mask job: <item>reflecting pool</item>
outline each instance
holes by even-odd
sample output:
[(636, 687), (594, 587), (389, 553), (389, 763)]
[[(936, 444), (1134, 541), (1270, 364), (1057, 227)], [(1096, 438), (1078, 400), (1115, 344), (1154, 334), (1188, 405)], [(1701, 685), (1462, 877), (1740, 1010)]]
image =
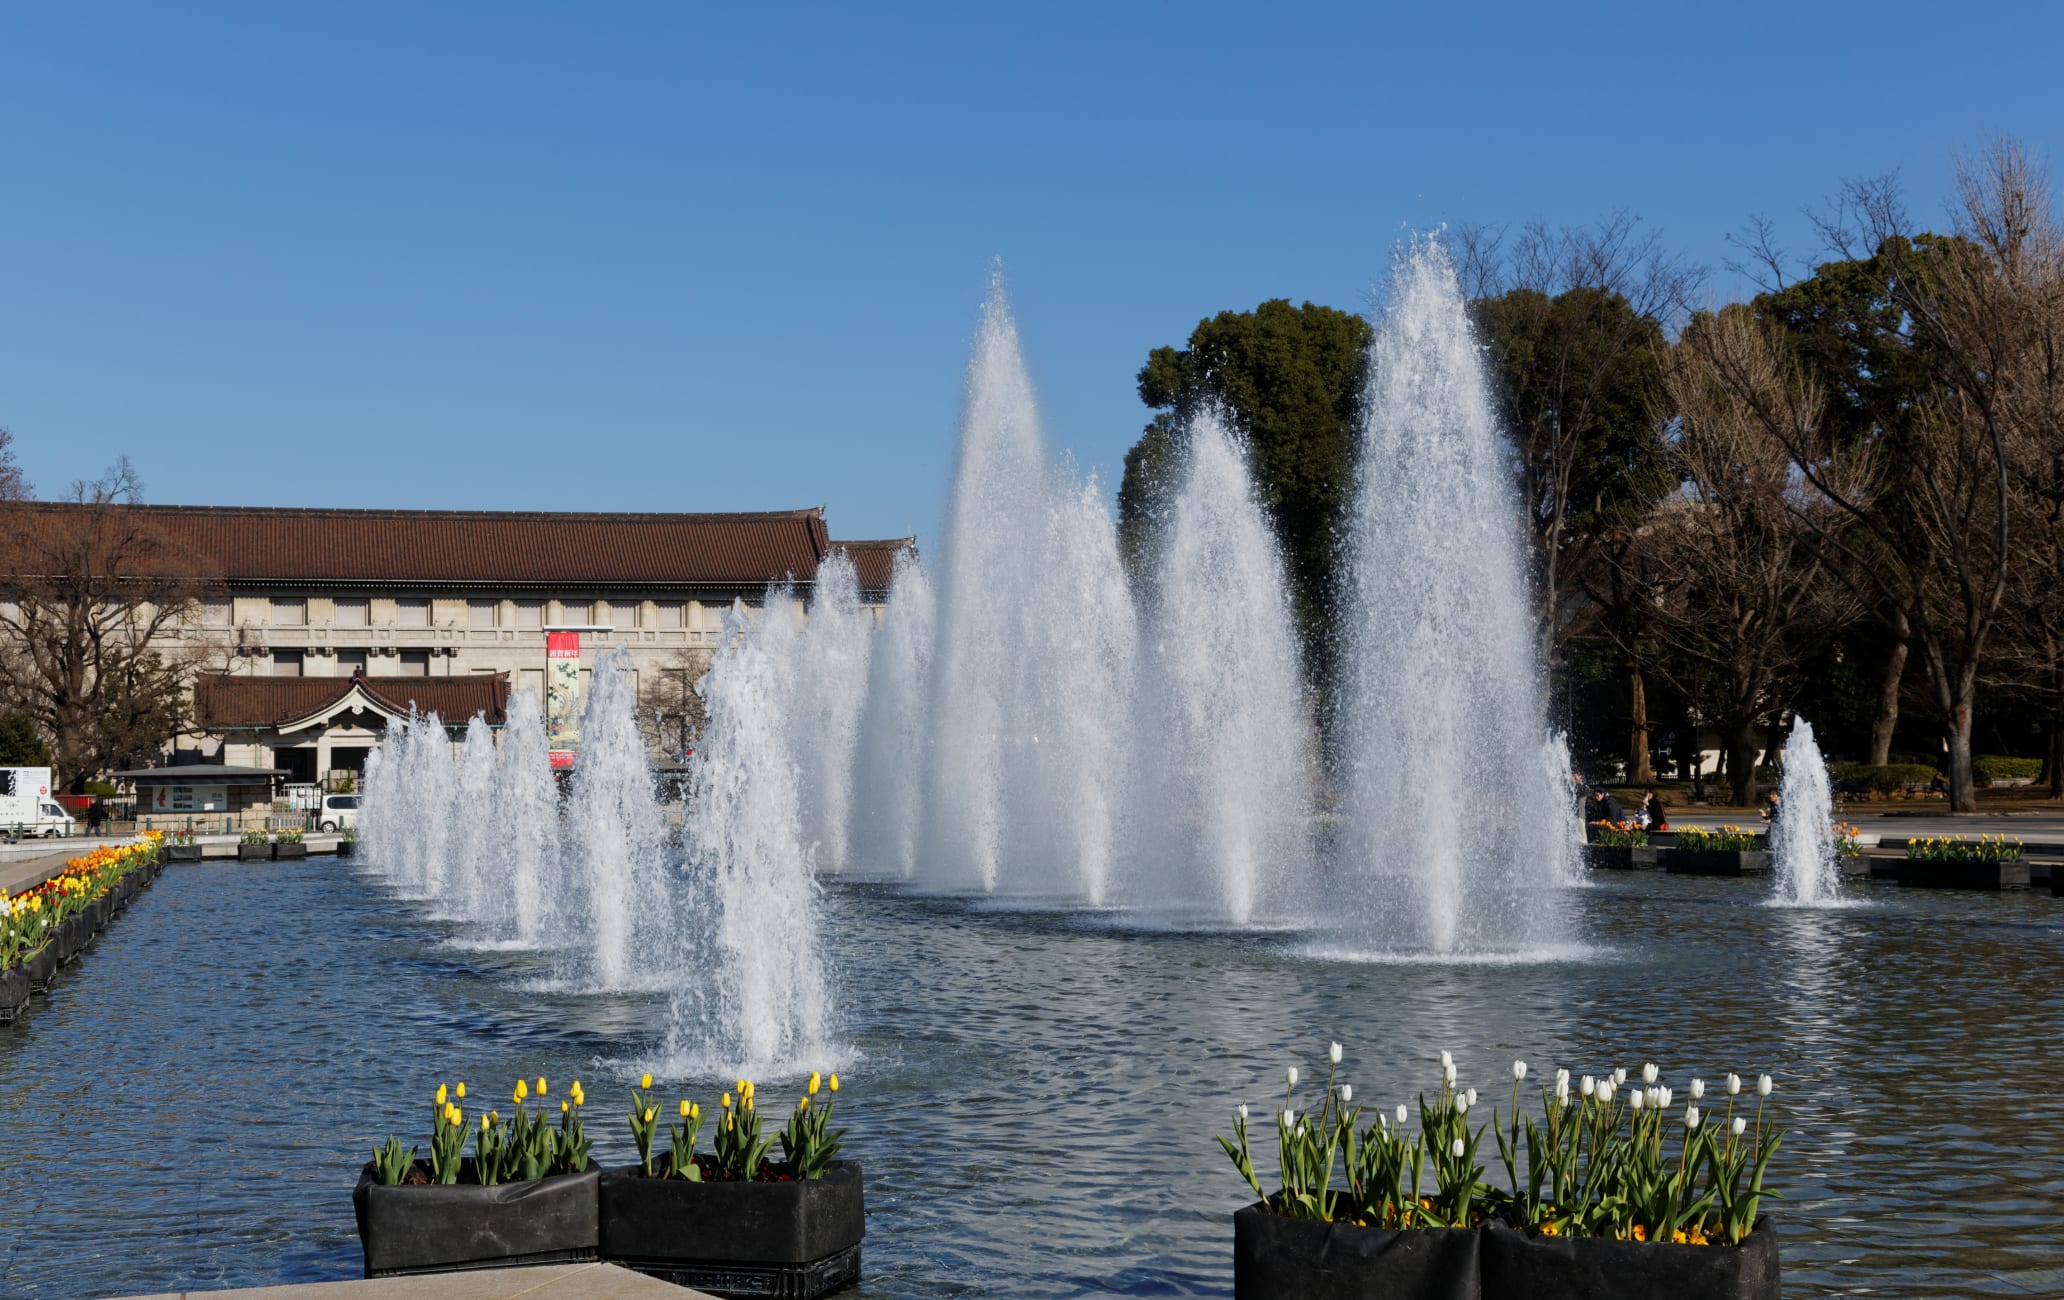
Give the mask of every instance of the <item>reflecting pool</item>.
[[(2064, 1118), (2055, 1104), (2064, 902), (2041, 895), (1965, 896), (1851, 886), (1862, 905), (1824, 911), (1767, 907), (1767, 884), (1638, 874), (1551, 896), (1577, 946), (1559, 960), (1500, 966), (1350, 962), (1307, 956), (1297, 935), (1134, 931), (1096, 914), (1027, 912), (862, 886), (833, 886), (823, 915), (849, 1054), (839, 1114), (870, 1181), (865, 1296), (1230, 1294), (1230, 1221), (1243, 1186), (1212, 1140), (1237, 1102), (1266, 1103), (1288, 1063), (1322, 1070), (1326, 1040), (1340, 1039), (1358, 1101), (1393, 1105), (1432, 1081), (1437, 1050), (1453, 1050), (1464, 1079), (1503, 1104), (1512, 1057), (1587, 1073), (1658, 1060), (1671, 1081), (1769, 1070), (1792, 1135), (1778, 1161), (1788, 1294), (2023, 1294), (2064, 1292)], [(348, 1190), (370, 1146), (392, 1130), (419, 1142), (436, 1082), (466, 1078), (475, 1098), (499, 1097), (519, 1074), (586, 1083), (600, 1159), (627, 1162), (631, 1147), (619, 1117), (628, 1080), (662, 1058), (667, 995), (562, 993), (542, 956), (473, 945), (338, 861), (170, 867), (27, 1018), (0, 1034), (0, 1201), (13, 1211), (0, 1289), (5, 1295), (101, 1295), (352, 1277), (360, 1270)], [(710, 1103), (726, 1081), (704, 1076), (660, 1085)], [(765, 1081), (770, 1109), (793, 1086)]]

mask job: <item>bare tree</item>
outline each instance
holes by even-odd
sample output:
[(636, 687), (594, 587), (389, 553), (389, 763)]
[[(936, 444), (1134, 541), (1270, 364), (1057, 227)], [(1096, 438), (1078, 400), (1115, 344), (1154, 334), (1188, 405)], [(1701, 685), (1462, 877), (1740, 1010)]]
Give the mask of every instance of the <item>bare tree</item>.
[[(1846, 514), (1850, 526), (1822, 533), (1838, 551), (1852, 583), (1904, 615), (1927, 681), (1926, 701), (1945, 729), (1952, 810), (1976, 811), (1970, 737), (1976, 693), (2016, 556), (2010, 544), (2013, 447), (2018, 440), (2054, 438), (2055, 334), (2044, 322), (2056, 311), (2059, 241), (2046, 175), (2017, 144), (2003, 141), (1960, 163), (1952, 234), (1888, 237), (1874, 255), (1927, 382), (1896, 412), (1878, 421), (1870, 440), (1877, 473), (1843, 479), (1834, 468), (1856, 461), (1815, 421), (1765, 402), (1758, 390), (1757, 355), (1714, 353), (1717, 372), (1787, 447), (1804, 478)], [(1897, 509), (1870, 509), (1880, 497), (1896, 501)]]
[(696, 686), (708, 671), (712, 652), (705, 648), (685, 647), (672, 656), (669, 663), (641, 678), (640, 706), (641, 724), (653, 748), (678, 762), (698, 743), (706, 717), (706, 709)]
[(16, 457), (13, 447), (14, 438), (9, 430), (0, 427), (0, 502), (29, 499), (32, 495), (32, 489)]
[[(1823, 404), (1812, 384), (1783, 362), (1782, 341), (1740, 305), (1694, 321), (1675, 350), (1665, 381), (1673, 415), (1666, 440), (1684, 487), (1657, 509), (1643, 536), (1645, 567), (1660, 592), (1650, 625), (1667, 653), (1658, 657), (1680, 690), (1711, 714), (1728, 748), (1728, 774), (1736, 803), (1753, 798), (1754, 763), (1762, 733), (1776, 722), (1806, 650), (1857, 614), (1856, 607), (1827, 573), (1824, 536), (1836, 508), (1795, 473), (1787, 446), (1771, 436), (1759, 407), (1781, 408), (1810, 423)], [(1725, 366), (1755, 374), (1759, 386), (1748, 395), (1726, 377)]]
[(25, 712), (51, 741), (58, 782), (79, 793), (87, 780), (112, 767), (149, 760), (181, 728), (192, 664), (166, 633), (195, 614), (206, 581), (195, 558), (183, 552), (144, 514), (132, 508), (141, 497), (141, 483), (125, 457), (96, 481), (75, 483), (64, 502), (11, 504), (0, 510), (0, 655), (0, 694), (8, 707)]

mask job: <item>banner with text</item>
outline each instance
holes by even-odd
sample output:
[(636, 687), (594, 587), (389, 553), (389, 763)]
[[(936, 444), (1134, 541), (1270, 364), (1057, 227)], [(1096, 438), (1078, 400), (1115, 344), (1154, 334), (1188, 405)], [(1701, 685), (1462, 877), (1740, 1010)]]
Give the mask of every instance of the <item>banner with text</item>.
[(576, 632), (547, 632), (546, 709), (546, 726), (552, 766), (557, 767), (572, 766), (580, 743), (580, 634)]

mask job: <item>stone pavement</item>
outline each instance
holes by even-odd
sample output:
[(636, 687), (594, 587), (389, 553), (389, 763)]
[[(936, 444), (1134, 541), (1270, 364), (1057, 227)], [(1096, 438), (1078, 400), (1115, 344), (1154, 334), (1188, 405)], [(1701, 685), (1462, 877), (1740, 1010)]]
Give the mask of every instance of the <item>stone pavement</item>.
[(127, 1300), (185, 1300), (189, 1297), (248, 1300), (695, 1300), (705, 1294), (677, 1287), (610, 1264), (586, 1263), (519, 1268), (478, 1270), (411, 1277), (272, 1286), (247, 1289), (158, 1293)]

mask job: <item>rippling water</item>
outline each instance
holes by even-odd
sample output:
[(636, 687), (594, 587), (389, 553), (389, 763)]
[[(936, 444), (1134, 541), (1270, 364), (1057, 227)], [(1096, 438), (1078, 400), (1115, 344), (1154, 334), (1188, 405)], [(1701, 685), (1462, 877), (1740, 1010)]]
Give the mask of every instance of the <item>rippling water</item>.
[[(1299, 954), (1296, 938), (1130, 932), (1103, 918), (984, 909), (864, 887), (835, 887), (827, 901), (846, 1036), (856, 1054), (839, 1112), (870, 1181), (866, 1296), (1230, 1294), (1230, 1220), (1244, 1187), (1211, 1139), (1235, 1103), (1276, 1097), (1286, 1063), (1323, 1071), (1326, 1039), (1341, 1039), (1358, 1101), (1391, 1105), (1432, 1080), (1432, 1056), (1445, 1046), (1487, 1100), (1508, 1094), (1510, 1059), (1593, 1072), (1656, 1059), (1671, 1079), (1770, 1070), (1793, 1133), (1779, 1159), (1788, 1294), (1930, 1295), (2064, 1293), (2064, 1120), (2056, 1105), (2064, 900), (1860, 888), (1861, 907), (1812, 913), (1762, 907), (1767, 885), (1640, 874), (1564, 896), (1582, 950), (1567, 960), (1520, 966), (1427, 966), (1324, 960)], [(7, 1295), (99, 1295), (351, 1277), (361, 1269), (348, 1191), (372, 1142), (428, 1124), (428, 1095), (441, 1077), (499, 1098), (519, 1073), (585, 1081), (601, 1159), (628, 1161), (622, 1088), (659, 1050), (665, 999), (543, 993), (549, 964), (529, 954), (471, 950), (340, 863), (171, 867), (32, 1014), (0, 1035), (0, 1197), (11, 1222), (0, 1288)], [(707, 1103), (722, 1080), (681, 1081)], [(772, 1109), (792, 1085), (767, 1082)]]

